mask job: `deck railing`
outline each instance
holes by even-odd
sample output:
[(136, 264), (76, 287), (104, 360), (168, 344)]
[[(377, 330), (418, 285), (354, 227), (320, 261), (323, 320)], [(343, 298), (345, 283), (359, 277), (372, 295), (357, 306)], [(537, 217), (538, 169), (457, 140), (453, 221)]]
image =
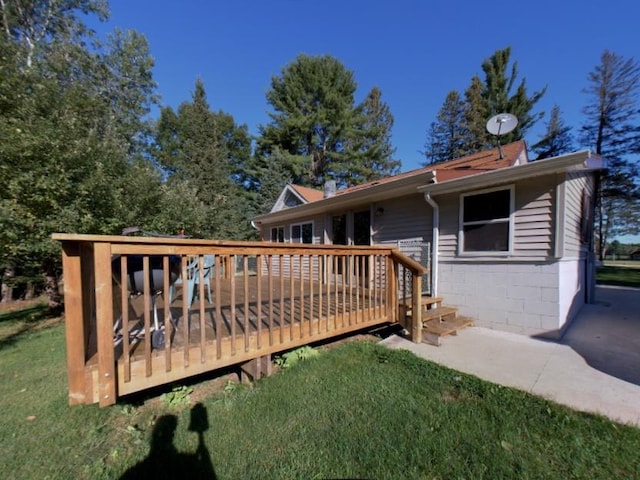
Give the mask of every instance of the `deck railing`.
[(67, 360), (70, 404), (97, 403), (110, 406), (120, 396), (209, 371), (266, 357), (278, 352), (385, 323), (405, 322), (398, 314), (398, 295), (404, 296), (399, 269), (411, 271), (411, 301), (415, 306), (410, 325), (403, 325), (414, 341), (421, 341), (420, 300), (424, 267), (390, 246), (348, 246), (219, 241), (170, 238), (56, 234), (52, 237), (62, 243), (66, 328)]

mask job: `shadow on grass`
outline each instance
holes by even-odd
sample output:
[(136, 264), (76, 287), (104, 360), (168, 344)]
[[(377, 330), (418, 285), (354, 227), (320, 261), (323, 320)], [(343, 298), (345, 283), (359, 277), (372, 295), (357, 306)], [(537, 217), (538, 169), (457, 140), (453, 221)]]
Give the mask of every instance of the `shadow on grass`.
[(48, 321), (60, 317), (62, 312), (59, 310), (52, 310), (44, 303), (39, 303), (23, 308), (0, 313), (0, 350), (15, 343), (21, 336), (49, 325)]
[(192, 407), (188, 430), (198, 435), (198, 445), (194, 453), (180, 453), (173, 444), (175, 432), (179, 422), (175, 415), (163, 415), (156, 420), (152, 434), (149, 453), (145, 459), (132, 467), (122, 476), (121, 480), (172, 478), (205, 479), (217, 479), (211, 460), (211, 456), (204, 441), (204, 432), (209, 429), (208, 415), (205, 405), (198, 403)]

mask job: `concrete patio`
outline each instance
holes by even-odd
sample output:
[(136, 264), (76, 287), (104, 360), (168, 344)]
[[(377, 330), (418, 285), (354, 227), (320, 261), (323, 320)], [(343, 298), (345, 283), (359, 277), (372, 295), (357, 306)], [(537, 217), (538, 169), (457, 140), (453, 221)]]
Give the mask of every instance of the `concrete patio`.
[(467, 328), (458, 335), (444, 338), (441, 347), (413, 343), (397, 336), (388, 337), (382, 343), (391, 348), (407, 349), (424, 358), (465, 373), (471, 374), (495, 383), (520, 389), (581, 411), (601, 414), (620, 422), (640, 426), (640, 289), (601, 286), (597, 287), (597, 303), (585, 306), (560, 340), (556, 342), (478, 327)]

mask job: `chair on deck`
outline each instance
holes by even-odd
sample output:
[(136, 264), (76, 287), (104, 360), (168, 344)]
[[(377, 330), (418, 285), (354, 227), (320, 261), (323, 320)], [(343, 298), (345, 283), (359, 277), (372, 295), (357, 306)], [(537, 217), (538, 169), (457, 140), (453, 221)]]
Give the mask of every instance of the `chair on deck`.
[[(183, 292), (183, 298), (186, 294), (187, 306), (191, 306), (195, 297), (199, 295), (200, 269), (199, 258), (196, 258), (187, 265), (187, 276), (186, 283), (183, 278), (177, 280), (172, 287), (170, 294), (171, 302), (175, 297), (175, 284), (182, 284)], [(203, 282), (209, 303), (212, 303), (211, 286), (210, 280), (215, 267), (215, 255), (203, 255), (203, 265), (202, 269), (203, 275)]]

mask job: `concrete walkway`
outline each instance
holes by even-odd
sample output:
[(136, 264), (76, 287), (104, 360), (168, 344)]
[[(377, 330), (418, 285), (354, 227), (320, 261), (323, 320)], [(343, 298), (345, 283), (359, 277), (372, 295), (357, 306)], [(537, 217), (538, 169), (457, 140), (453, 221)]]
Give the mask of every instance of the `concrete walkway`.
[(520, 389), (581, 411), (598, 413), (620, 422), (640, 426), (640, 289), (600, 286), (597, 290), (597, 304), (585, 306), (558, 343), (479, 327), (471, 327), (460, 331), (458, 335), (443, 337), (440, 347), (424, 344), (415, 344), (398, 336), (392, 336), (382, 341), (387, 347), (407, 349), (419, 356), (462, 372), (468, 373), (495, 383)]

